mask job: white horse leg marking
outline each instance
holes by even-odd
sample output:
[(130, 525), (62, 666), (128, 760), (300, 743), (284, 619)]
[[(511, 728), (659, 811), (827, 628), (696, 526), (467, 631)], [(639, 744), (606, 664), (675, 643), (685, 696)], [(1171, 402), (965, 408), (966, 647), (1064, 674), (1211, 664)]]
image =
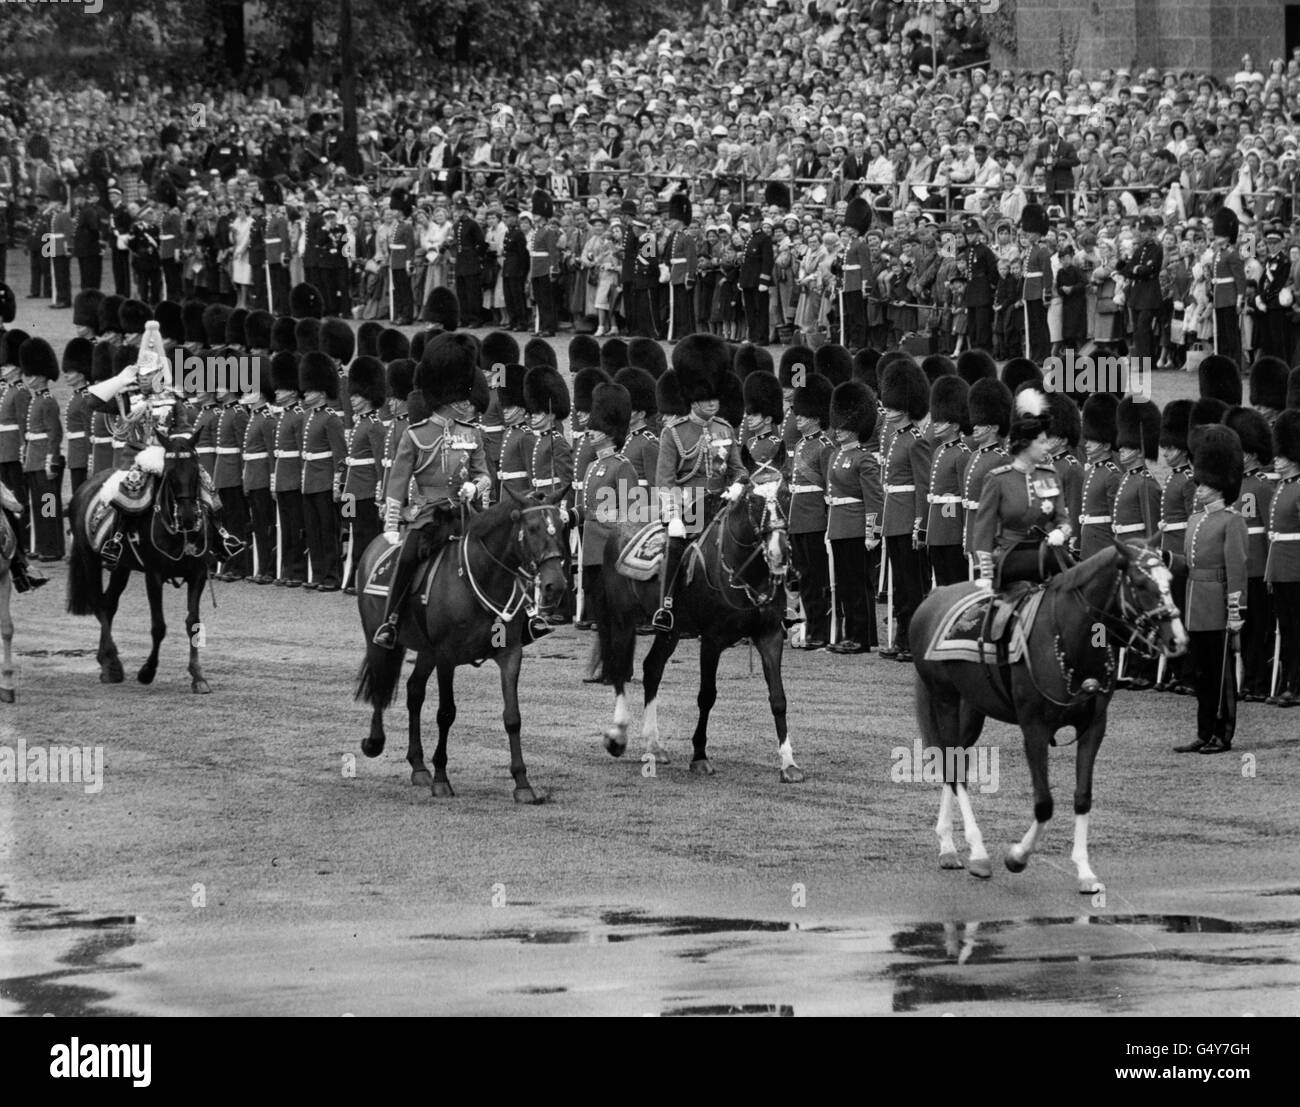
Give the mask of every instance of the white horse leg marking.
[(1025, 866), (1037, 847), (1039, 837), (1046, 828), (1046, 824), (1035, 821), (1018, 844), (1011, 846), (1008, 852), (1009, 860), (1018, 863), (1020, 870)]
[(630, 714), (628, 708), (625, 694), (618, 694), (615, 699), (614, 716), (613, 720), (615, 725), (621, 729), (625, 730), (630, 720)]
[(641, 734), (645, 744), (645, 753), (653, 756), (656, 762), (667, 764), (669, 760), (667, 753), (660, 740), (660, 734), (657, 716), (657, 697), (645, 705)]
[(1076, 866), (1080, 892), (1084, 894), (1106, 890), (1090, 866), (1087, 844), (1089, 817), (1088, 813), (1075, 816), (1074, 843), (1071, 858)]
[(945, 784), (941, 788), (941, 796), (938, 819), (935, 827), (935, 831), (939, 839), (940, 858), (942, 863), (943, 859), (948, 857), (957, 858), (957, 853), (953, 833), (953, 816), (952, 809), (954, 797), (952, 789)]
[(779, 752), (781, 760), (781, 769), (787, 769), (796, 766), (796, 762), (788, 736), (786, 739), (779, 747)]
[(968, 869), (973, 875), (983, 878), (991, 877), (991, 866), (981, 833), (975, 820), (969, 795), (964, 784), (957, 784), (956, 789), (956, 796), (963, 819), (964, 834), (970, 850)]

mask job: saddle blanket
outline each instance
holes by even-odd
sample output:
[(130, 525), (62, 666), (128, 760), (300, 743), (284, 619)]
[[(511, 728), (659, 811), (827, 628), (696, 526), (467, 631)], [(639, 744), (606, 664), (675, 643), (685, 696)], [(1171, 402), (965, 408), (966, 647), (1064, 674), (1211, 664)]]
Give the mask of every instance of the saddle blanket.
[[(983, 657), (979, 648), (979, 640), (992, 595), (981, 590), (973, 590), (960, 598), (943, 617), (925, 650), (924, 659), (931, 661), (965, 661), (975, 663), (992, 662), (996, 655), (996, 643), (992, 640), (986, 640)], [(1013, 663), (1022, 660), (1044, 592), (1037, 588), (1022, 599), (1012, 619), (1007, 661)]]
[[(377, 596), (386, 599), (397, 565), (401, 543), (385, 547), (372, 566), (362, 592), (366, 595)], [(427, 605), (435, 574), (442, 560), (449, 550), (459, 549), (460, 540), (454, 540), (441, 550), (432, 562), (427, 560), (421, 564), (412, 583), (410, 595), (420, 595), (422, 603)]]
[(654, 579), (658, 576), (663, 560), (667, 542), (665, 526), (659, 522), (651, 522), (635, 530), (630, 537), (626, 537), (616, 563), (616, 569), (619, 574), (637, 581), (646, 581)]
[(17, 540), (13, 529), (5, 515), (0, 514), (0, 557), (7, 562), (12, 560), (17, 550)]

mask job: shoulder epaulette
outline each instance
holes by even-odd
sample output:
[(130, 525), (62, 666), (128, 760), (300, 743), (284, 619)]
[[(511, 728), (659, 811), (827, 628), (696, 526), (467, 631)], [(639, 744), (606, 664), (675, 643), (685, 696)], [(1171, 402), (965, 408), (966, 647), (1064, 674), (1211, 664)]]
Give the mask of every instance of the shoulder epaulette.
[(408, 424), (408, 429), (412, 430), (418, 427), (421, 427), (429, 423), (431, 419), (427, 417), (426, 418), (415, 423)]
[(657, 434), (648, 428), (642, 428), (638, 433), (649, 441), (657, 441)]
[(1106, 460), (1101, 463), (1102, 467), (1106, 468), (1114, 472), (1121, 472), (1119, 465), (1111, 460)]
[(1004, 473), (1011, 472), (1014, 468), (1014, 466), (1010, 464), (999, 466), (991, 470), (988, 475), (991, 476), (999, 475)]
[(675, 426), (690, 419), (689, 415), (680, 415), (678, 416), (670, 416), (664, 424), (664, 427)]
[(968, 443), (963, 439), (958, 439), (957, 444), (960, 450), (967, 453), (971, 453), (972, 451)]
[(912, 423), (907, 429), (910, 434), (915, 438), (919, 440), (923, 437), (923, 433), (920, 427)]

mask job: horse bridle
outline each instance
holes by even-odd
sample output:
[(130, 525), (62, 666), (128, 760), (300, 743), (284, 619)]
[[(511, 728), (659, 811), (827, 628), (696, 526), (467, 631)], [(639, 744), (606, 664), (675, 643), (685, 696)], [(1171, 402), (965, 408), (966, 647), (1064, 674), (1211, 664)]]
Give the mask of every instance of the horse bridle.
[[(761, 591), (754, 588), (745, 580), (743, 574), (761, 553), (765, 558), (770, 534), (786, 530), (787, 523), (777, 515), (769, 526), (769, 520), (775, 515), (774, 498), (757, 493), (756, 497), (762, 501), (762, 508), (758, 521), (754, 521), (747, 505), (745, 509), (745, 517), (757, 534), (755, 543), (749, 544), (739, 541), (730, 527), (731, 516), (740, 501), (735, 502), (720, 516), (717, 539), (719, 564), (724, 574), (726, 586), (742, 592), (752, 606), (763, 607), (770, 603), (785, 579), (785, 567), (775, 568), (768, 561), (768, 586)], [(750, 550), (748, 556), (734, 568), (727, 562), (723, 537), (729, 537), (740, 550)]]
[[(563, 561), (565, 555), (557, 540), (554, 551), (539, 558), (526, 556), (525, 529), (521, 524), (515, 537), (516, 548), (521, 556), (520, 565), (513, 569), (500, 560), (487, 547), (480, 536), (475, 536), (487, 559), (512, 577), (512, 591), (503, 604), (494, 604), (475, 579), (468, 555), (463, 557), (464, 574), (480, 604), (504, 622), (511, 621), (535, 588), (543, 566), (552, 561)], [(558, 519), (559, 509), (554, 503), (519, 508), (520, 523), (525, 515), (535, 512), (547, 513), (547, 528), (549, 536), (559, 535)]]
[[(197, 511), (197, 525), (190, 529), (183, 528), (180, 516), (181, 498), (177, 497), (171, 483), (164, 472), (154, 504), (155, 523), (168, 535), (173, 538), (184, 537), (198, 533), (203, 533), (203, 545), (191, 553), (187, 550), (188, 538), (180, 553), (175, 555), (158, 546), (158, 552), (172, 561), (179, 561), (186, 556), (200, 556), (206, 552), (208, 535), (205, 516), (200, 506)], [(174, 459), (179, 455), (169, 448), (164, 455), (168, 459)], [(164, 505), (170, 503), (170, 512)], [(199, 498), (195, 497), (196, 505)]]

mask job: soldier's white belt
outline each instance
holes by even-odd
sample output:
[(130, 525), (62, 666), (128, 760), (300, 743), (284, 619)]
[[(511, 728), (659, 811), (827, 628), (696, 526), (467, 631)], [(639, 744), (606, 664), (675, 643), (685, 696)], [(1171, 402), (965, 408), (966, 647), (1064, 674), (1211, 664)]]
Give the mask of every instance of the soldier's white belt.
[(554, 478), (534, 479), (532, 483), (534, 487), (548, 487), (558, 484), (560, 481), (558, 477), (552, 477)]
[(90, 443), (96, 445), (111, 444), (114, 440), (111, 436), (103, 437), (91, 435), (90, 439)]
[(950, 494), (934, 494), (932, 493), (927, 495), (927, 501), (931, 504), (961, 503), (964, 502), (960, 495)]
[(216, 447), (215, 452), (218, 454), (236, 454), (240, 452), (240, 447), (222, 447)]
[(550, 257), (550, 251), (531, 251), (529, 256), (536, 257)]
[(196, 452), (201, 453), (212, 453), (216, 451), (216, 447), (212, 446), (200, 446), (196, 448)]
[(0, 432), (16, 431), (20, 430), (18, 424), (0, 424)]
[(308, 452), (301, 455), (305, 461), (311, 461), (329, 459), (333, 457), (332, 451), (323, 451), (319, 452)]
[(914, 492), (916, 487), (914, 484), (909, 484), (905, 485), (887, 485), (885, 489), (886, 494), (905, 493)]
[(1266, 533), (1266, 528), (1262, 526), (1255, 527), (1248, 527), (1247, 532), (1248, 535), (1257, 535)]
[(684, 257), (675, 257), (670, 259), (670, 263), (674, 265), (681, 264), (687, 264), (688, 259)]
[(1213, 279), (1215, 284), (1228, 283), (1235, 283), (1235, 278), (1230, 276), (1228, 277), (1222, 277)]
[(67, 435), (68, 440), (77, 439), (86, 437), (86, 432), (81, 431), (73, 432), (69, 431)]
[(274, 450), (274, 456), (278, 459), (296, 458), (300, 456), (300, 451), (290, 451)]
[(978, 501), (975, 501), (967, 499), (963, 499), (962, 502), (963, 507), (967, 510), (974, 511), (978, 510), (979, 505)]
[(813, 493), (823, 493), (824, 489), (820, 485), (812, 484), (796, 484), (791, 486), (790, 490), (792, 494)]
[(366, 465), (370, 465), (374, 464), (374, 458), (358, 458), (350, 457), (346, 459), (346, 463), (349, 467)]
[(1143, 531), (1146, 525), (1142, 523), (1134, 523), (1136, 524), (1116, 525), (1113, 530), (1117, 534), (1122, 534)]
[(1186, 521), (1178, 523), (1160, 523), (1160, 529), (1166, 533), (1186, 530), (1187, 526)]
[(860, 497), (837, 496), (839, 497), (832, 497), (828, 500), (829, 506), (844, 506), (852, 504), (858, 504), (863, 502)]
[(861, 266), (857, 264), (847, 265), (842, 266), (842, 272), (860, 271)]
[(528, 476), (527, 471), (505, 471), (497, 473), (500, 480), (508, 480), (521, 479)]
[(1269, 532), (1269, 538), (1271, 542), (1285, 542), (1300, 541), (1300, 532)]
[(1033, 278), (1037, 279), (1043, 276), (1043, 271), (1034, 271), (1032, 272), (1025, 272), (1023, 275), (1023, 279), (1027, 280)]
[(504, 431), (504, 425), (481, 425), (480, 430), (484, 433), (496, 433)]
[(43, 432), (26, 432), (26, 441), (35, 441), (44, 440), (49, 437), (47, 433)]
[(245, 462), (268, 459), (268, 454), (265, 450), (260, 452), (245, 453), (243, 456)]
[(1094, 525), (1107, 524), (1112, 521), (1112, 516), (1108, 515), (1081, 515), (1080, 519), (1081, 525)]

